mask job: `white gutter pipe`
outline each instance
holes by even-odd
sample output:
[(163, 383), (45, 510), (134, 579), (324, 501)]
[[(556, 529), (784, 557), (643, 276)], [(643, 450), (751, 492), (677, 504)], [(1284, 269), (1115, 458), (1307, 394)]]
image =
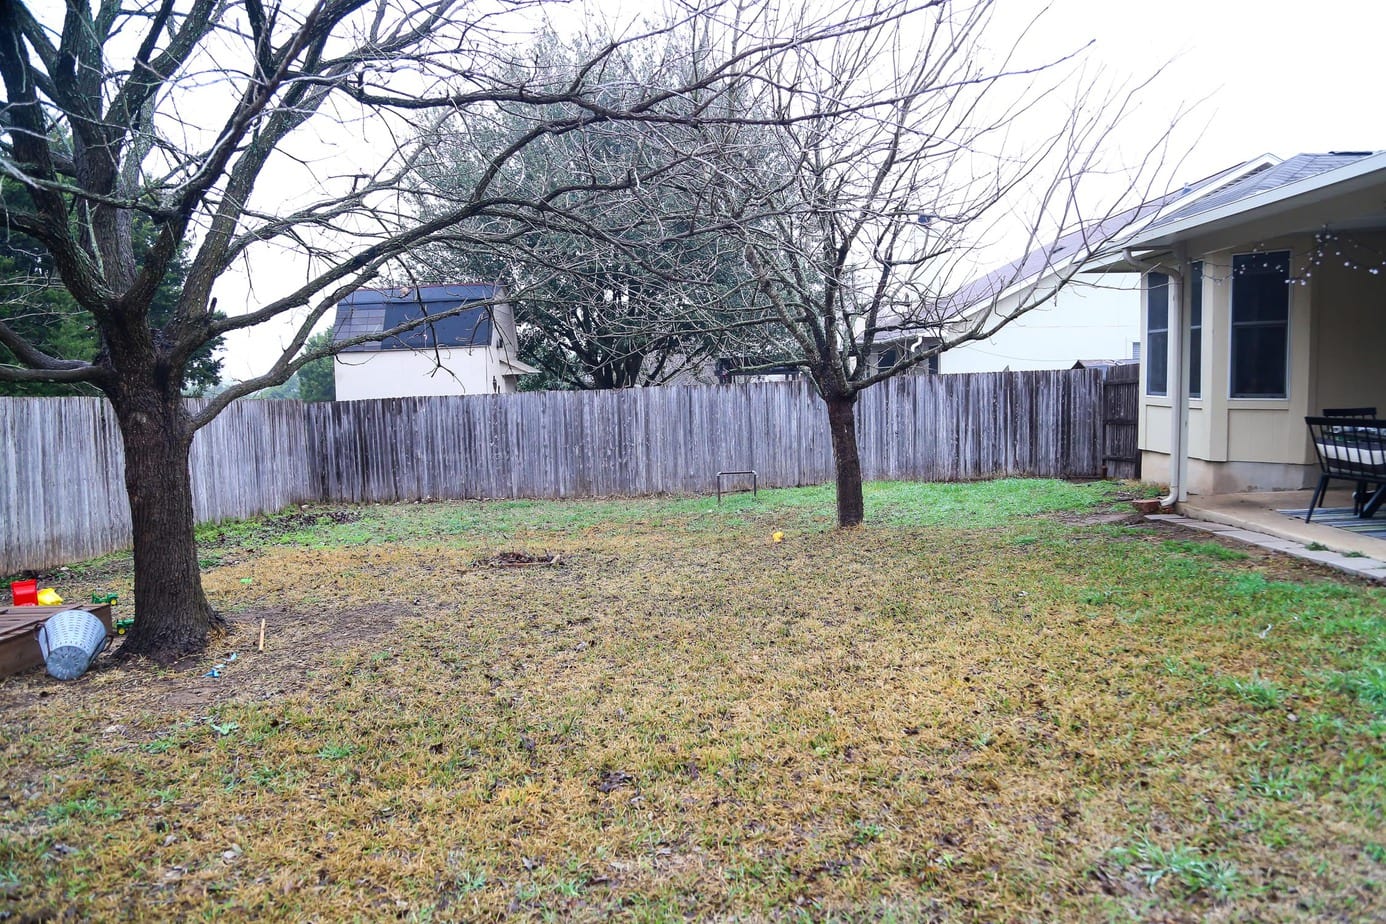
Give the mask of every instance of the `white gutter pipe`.
[(1183, 301), (1184, 276), (1181, 270), (1183, 260), (1177, 256), (1174, 263), (1150, 262), (1136, 257), (1130, 248), (1125, 248), (1122, 255), (1129, 264), (1141, 270), (1143, 275), (1152, 272), (1160, 272), (1170, 276), (1169, 329), (1174, 336), (1168, 337), (1167, 392), (1171, 402), (1169, 494), (1160, 500), (1162, 507), (1172, 507), (1185, 498), (1184, 484), (1187, 467), (1187, 452), (1188, 390), (1185, 359), (1188, 349), (1189, 330), (1184, 320)]

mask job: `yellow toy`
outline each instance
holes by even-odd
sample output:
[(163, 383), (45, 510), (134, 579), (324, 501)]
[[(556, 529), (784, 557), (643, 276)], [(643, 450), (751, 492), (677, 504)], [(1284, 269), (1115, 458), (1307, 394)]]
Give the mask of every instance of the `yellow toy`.
[(56, 606), (63, 604), (63, 598), (57, 594), (55, 590), (51, 587), (38, 590), (36, 598), (38, 605), (45, 606)]
[(775, 543), (780, 543), (783, 541), (784, 535), (782, 531), (777, 531), (772, 534), (772, 541)]

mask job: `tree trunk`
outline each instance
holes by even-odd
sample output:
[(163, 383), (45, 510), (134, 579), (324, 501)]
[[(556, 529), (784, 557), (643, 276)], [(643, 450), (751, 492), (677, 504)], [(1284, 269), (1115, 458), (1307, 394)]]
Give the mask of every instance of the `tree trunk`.
[(192, 435), (191, 425), (180, 396), (149, 387), (133, 394), (129, 390), (112, 399), (124, 441), (126, 485), (131, 508), (135, 583), (135, 622), (121, 650), (122, 657), (143, 656), (165, 663), (204, 650), (211, 630), (225, 625), (206, 600), (201, 583), (196, 549), (189, 457)]
[(855, 429), (855, 396), (848, 398), (826, 398), (836, 473), (837, 520), (839, 528), (858, 526), (864, 521), (864, 509), (861, 466)]

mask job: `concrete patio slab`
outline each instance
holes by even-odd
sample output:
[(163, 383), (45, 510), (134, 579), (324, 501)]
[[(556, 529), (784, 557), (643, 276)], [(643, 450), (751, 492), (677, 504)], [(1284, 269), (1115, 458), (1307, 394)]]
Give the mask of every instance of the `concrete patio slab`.
[[(1244, 494), (1193, 496), (1179, 506), (1179, 512), (1194, 519), (1269, 535), (1304, 545), (1317, 544), (1341, 553), (1357, 553), (1386, 563), (1386, 540), (1358, 534), (1313, 522), (1309, 523), (1277, 512), (1282, 509), (1296, 509), (1308, 507), (1312, 491), (1281, 491)], [(1351, 506), (1351, 490), (1329, 490), (1321, 506)]]
[[(1183, 526), (1329, 566), (1352, 575), (1386, 583), (1386, 540), (1358, 534), (1342, 529), (1302, 520), (1279, 513), (1283, 509), (1302, 509), (1308, 507), (1312, 491), (1296, 491), (1229, 495), (1194, 496), (1179, 505), (1177, 515), (1151, 515), (1146, 518)], [(1351, 506), (1351, 491), (1329, 491), (1321, 506)]]

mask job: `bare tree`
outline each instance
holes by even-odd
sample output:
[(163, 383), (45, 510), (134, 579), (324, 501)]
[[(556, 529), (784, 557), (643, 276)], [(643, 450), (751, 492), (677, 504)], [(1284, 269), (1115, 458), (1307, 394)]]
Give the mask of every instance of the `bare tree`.
[[(219, 620), (203, 594), (197, 562), (188, 456), (194, 434), (237, 398), (284, 380), (324, 351), (302, 350), (314, 325), (346, 294), (383, 273), (403, 254), (441, 238), (486, 239), (483, 217), (504, 216), (545, 226), (563, 216), (570, 192), (590, 185), (559, 176), (518, 196), (499, 182), (507, 165), (532, 143), (599, 123), (632, 120), (651, 125), (699, 124), (742, 117), (714, 107), (724, 88), (782, 54), (878, 26), (896, 16), (895, 8), (848, 10), (773, 33), (763, 4), (680, 4), (675, 19), (602, 48), (561, 85), (527, 70), (511, 51), (517, 35), (530, 31), (534, 4), (509, 0), (320, 0), (307, 4), (266, 5), (262, 0), (109, 0), (98, 5), (69, 0), (61, 21), (47, 8), (0, 0), (0, 77), (6, 90), (0, 170), (26, 192), (0, 201), (5, 226), (39, 242), (68, 293), (90, 318), (100, 340), (94, 359), (45, 352), (0, 320), (0, 342), (16, 361), (0, 365), (0, 380), (90, 383), (111, 401), (123, 437), (133, 533), (137, 621), (123, 651), (167, 660), (200, 649)], [(401, 193), (402, 181), (427, 150), (410, 140), (419, 124), (446, 117), (488, 125), (502, 109), (534, 113), (520, 130), (479, 151), (484, 168), (466, 188), (453, 189), (421, 215)], [(692, 23), (717, 23), (723, 39), (682, 85), (610, 98), (593, 92), (589, 75), (615, 49)], [(230, 332), (291, 320), (294, 333), (267, 373), (231, 387), (195, 411), (180, 400), (190, 360), (208, 343)], [(213, 292), (227, 268), (268, 246), (293, 249), (308, 267), (297, 283), (268, 301), (218, 313)], [(167, 322), (153, 321), (150, 303), (185, 245), (191, 245), (186, 278)], [(149, 222), (153, 243), (137, 257), (132, 230), (136, 214)], [(629, 189), (658, 175), (657, 168), (610, 184)], [(329, 162), (323, 145), (339, 145)]]
[[(790, 362), (806, 371), (826, 405), (837, 472), (838, 525), (854, 526), (863, 520), (862, 476), (855, 429), (855, 404), (862, 391), (964, 342), (982, 338), (1053, 298), (1093, 254), (1137, 215), (1128, 204), (1142, 201), (1163, 157), (1165, 132), (1157, 133), (1150, 154), (1121, 174), (1112, 170), (1104, 143), (1132, 110), (1137, 88), (1100, 90), (1070, 55), (1026, 65), (1018, 38), (996, 50), (999, 29), (990, 0), (962, 3), (937, 1), (895, 8), (890, 22), (842, 35), (826, 45), (788, 51), (720, 100), (745, 116), (710, 128), (708, 134), (715, 179), (709, 194), (719, 218), (736, 230), (759, 296), (757, 308), (771, 313), (791, 344)], [(976, 270), (983, 245), (998, 236), (1034, 258), (976, 286), (959, 285)]]
[[(557, 175), (571, 184), (549, 215), (494, 214), (472, 225), (463, 239), (445, 239), (410, 256), (417, 283), (464, 279), (503, 280), (514, 302), (522, 358), (542, 371), (526, 379), (527, 387), (605, 389), (658, 385), (711, 365), (712, 360), (739, 347), (746, 306), (738, 301), (750, 280), (734, 238), (712, 233), (700, 208), (706, 168), (693, 154), (703, 143), (696, 114), (713, 93), (705, 90), (681, 100), (687, 122), (602, 121), (537, 140), (505, 164), (490, 184), (520, 200), (539, 197)], [(545, 34), (534, 45), (527, 69), (546, 76), (555, 91), (585, 73), (594, 99), (613, 108), (627, 107), (632, 99), (694, 85), (714, 54), (704, 21), (638, 45), (622, 44), (600, 23), (571, 38)], [(521, 133), (537, 119), (568, 120), (579, 113), (570, 103), (536, 108), (501, 105), (487, 123), (450, 119), (425, 131), (432, 156), (415, 166), (415, 187), (424, 213), (446, 207), (459, 189), (470, 189), (491, 166), (479, 153), (493, 147), (496, 139)]]

